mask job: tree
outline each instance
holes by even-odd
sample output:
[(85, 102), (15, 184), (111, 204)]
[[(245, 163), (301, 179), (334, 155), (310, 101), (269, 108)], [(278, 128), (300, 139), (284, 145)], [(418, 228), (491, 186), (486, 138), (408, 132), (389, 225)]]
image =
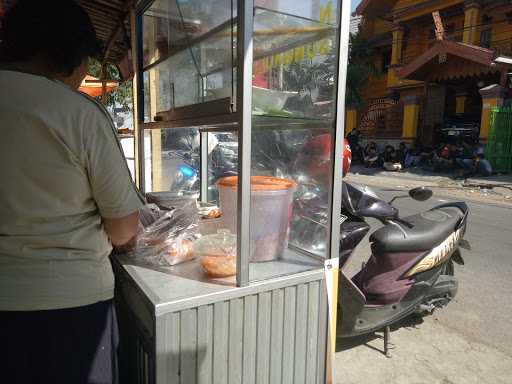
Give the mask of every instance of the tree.
[[(131, 110), (132, 96), (132, 91), (131, 80), (126, 82), (122, 83), (111, 92), (107, 94), (106, 101), (106, 106), (113, 108), (120, 104), (123, 108)], [(89, 74), (100, 79), (102, 66), (98, 60), (90, 59), (88, 70)], [(119, 71), (115, 65), (109, 63), (106, 67), (106, 79), (119, 81), (120, 79)]]
[(347, 73), (346, 103), (350, 105), (359, 106), (363, 105), (363, 99), (361, 94), (364, 88), (368, 83), (372, 76), (380, 76), (380, 72), (373, 62), (373, 49), (365, 38), (364, 38), (359, 31), (357, 34), (352, 34), (350, 37), (350, 44), (349, 59)]

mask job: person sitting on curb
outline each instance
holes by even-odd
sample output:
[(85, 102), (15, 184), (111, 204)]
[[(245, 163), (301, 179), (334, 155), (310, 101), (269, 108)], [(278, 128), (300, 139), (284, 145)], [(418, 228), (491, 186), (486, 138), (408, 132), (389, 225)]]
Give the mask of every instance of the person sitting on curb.
[(404, 168), (406, 159), (409, 152), (409, 150), (406, 143), (405, 142), (401, 142), (397, 151), (397, 153), (398, 159), (402, 166), (402, 168)]
[(379, 157), (378, 149), (377, 148), (377, 144), (374, 142), (370, 142), (366, 147), (364, 151), (364, 162), (366, 167), (369, 168), (374, 167), (378, 165)]
[(347, 140), (351, 149), (352, 153), (352, 162), (355, 163), (359, 163), (363, 164), (364, 162), (364, 157), (363, 150), (360, 144), (360, 131), (356, 128), (354, 128), (347, 136)]
[(434, 154), (432, 162), (433, 162), (433, 168), (434, 172), (444, 172), (453, 170), (456, 164), (457, 149), (456, 145), (452, 144), (446, 144), (442, 143), (439, 148)]
[(492, 167), (488, 160), (485, 159), (483, 151), (479, 151), (469, 142), (466, 140), (460, 143), (460, 149), (459, 156), (455, 160), (460, 169), (456, 178), (460, 179), (470, 177), (479, 174), (486, 177), (492, 175)]
[(417, 166), (419, 164), (420, 156), (420, 151), (416, 143), (411, 147), (413, 148), (409, 149), (405, 157), (404, 164), (404, 168), (408, 168)]
[(402, 170), (402, 165), (399, 160), (398, 154), (394, 147), (390, 145), (386, 145), (385, 151), (383, 155), (383, 162), (384, 160), (383, 167), (388, 171), (398, 171)]

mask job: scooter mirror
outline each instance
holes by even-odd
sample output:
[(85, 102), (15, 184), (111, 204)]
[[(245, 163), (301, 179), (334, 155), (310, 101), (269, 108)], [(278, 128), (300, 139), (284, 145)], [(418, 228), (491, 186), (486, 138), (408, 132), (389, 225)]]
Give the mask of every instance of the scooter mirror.
[(420, 201), (425, 201), (429, 199), (433, 196), (433, 192), (432, 190), (425, 187), (419, 187), (413, 189), (409, 191), (409, 196), (415, 200)]

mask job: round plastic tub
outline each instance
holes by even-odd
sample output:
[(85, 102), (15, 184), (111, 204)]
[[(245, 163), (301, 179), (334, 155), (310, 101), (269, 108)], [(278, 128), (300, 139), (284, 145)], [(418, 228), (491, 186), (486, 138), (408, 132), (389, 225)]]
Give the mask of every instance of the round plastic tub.
[[(251, 239), (251, 249), (250, 262), (256, 262), (276, 260), (281, 257), (288, 244), (288, 238), (293, 206), (293, 197), (296, 186), (296, 182), (286, 179), (262, 176), (251, 176), (251, 208), (250, 217)], [(223, 223), (225, 227), (236, 233), (237, 221), (237, 175), (220, 179), (218, 183), (220, 205)]]

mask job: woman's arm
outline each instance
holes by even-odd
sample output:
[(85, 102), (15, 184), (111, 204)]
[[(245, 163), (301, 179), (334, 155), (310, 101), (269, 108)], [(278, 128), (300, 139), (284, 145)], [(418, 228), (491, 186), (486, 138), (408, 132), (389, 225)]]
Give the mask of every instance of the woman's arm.
[(130, 242), (136, 235), (139, 221), (139, 212), (137, 211), (129, 215), (119, 218), (103, 218), (104, 228), (111, 241), (113, 246), (117, 248), (124, 246)]

